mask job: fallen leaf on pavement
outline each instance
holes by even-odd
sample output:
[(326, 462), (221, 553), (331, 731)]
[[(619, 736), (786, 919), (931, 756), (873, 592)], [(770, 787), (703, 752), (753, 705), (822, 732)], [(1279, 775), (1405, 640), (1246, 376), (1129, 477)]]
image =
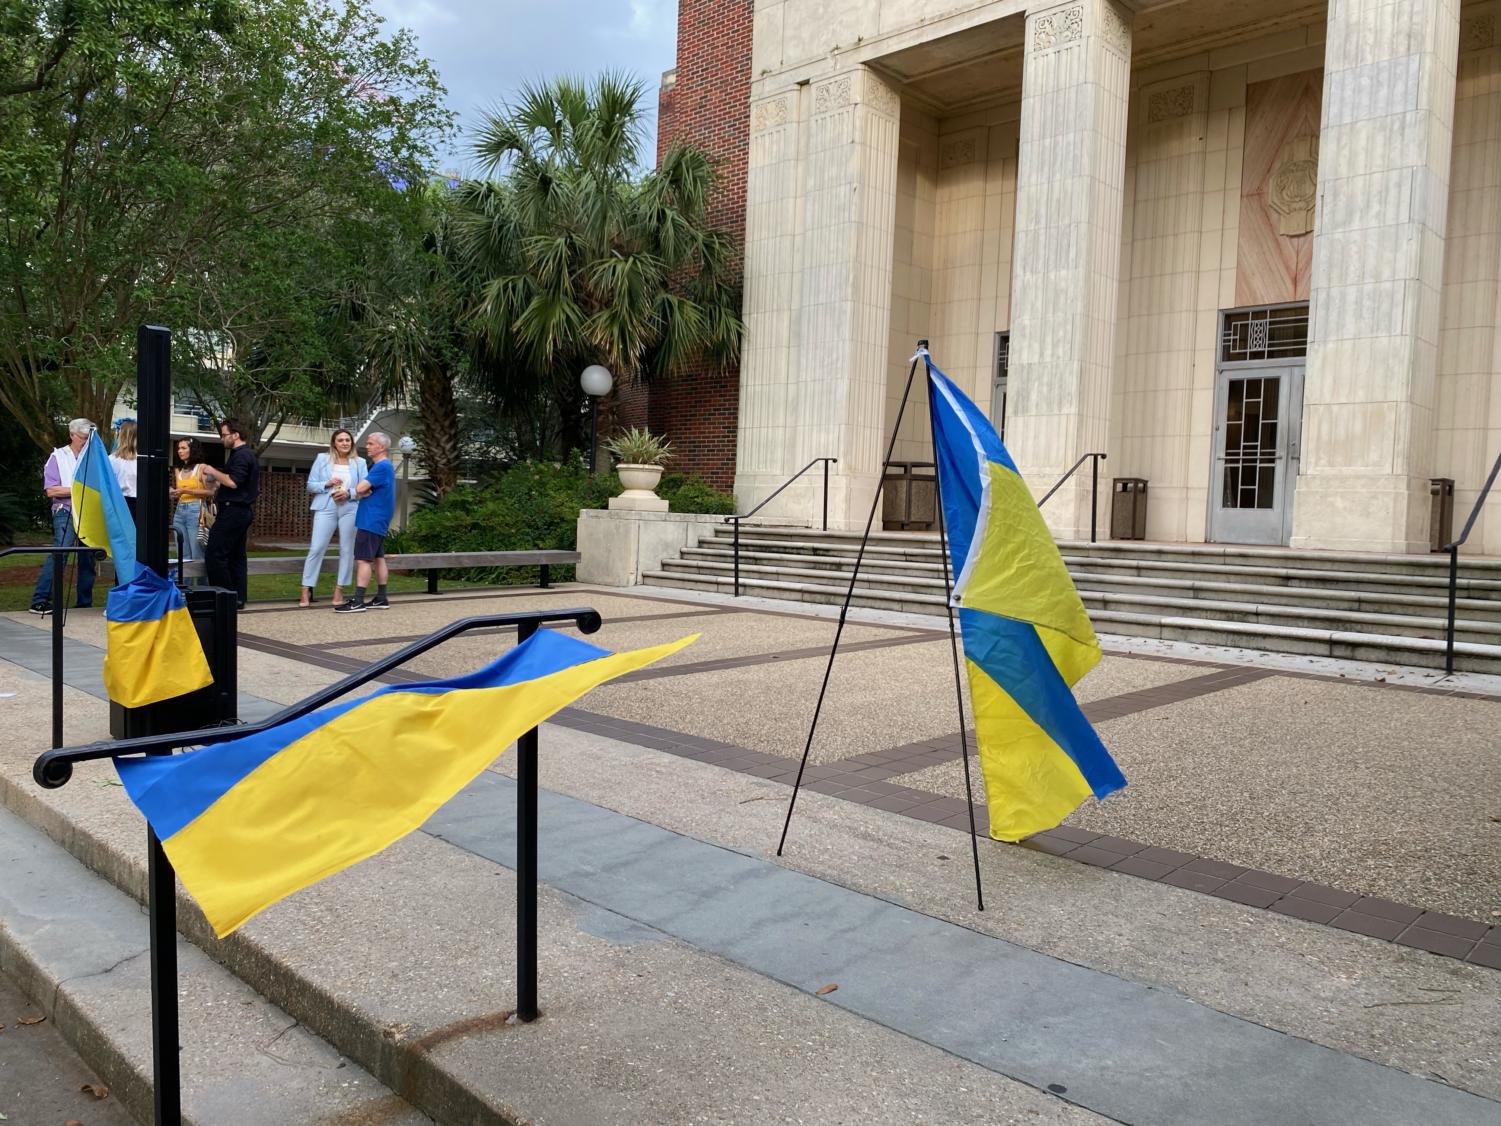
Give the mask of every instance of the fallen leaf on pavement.
[(815, 995), (822, 996), (836, 991), (838, 988), (838, 984), (826, 984), (815, 991)]
[(18, 1025), (34, 1025), (44, 1022), (46, 1019), (45, 1015), (38, 1016), (24, 1017), (18, 1019)]
[(85, 1084), (79, 1089), (90, 1094), (97, 1099), (103, 1099), (107, 1097), (109, 1093), (108, 1088), (101, 1084)]

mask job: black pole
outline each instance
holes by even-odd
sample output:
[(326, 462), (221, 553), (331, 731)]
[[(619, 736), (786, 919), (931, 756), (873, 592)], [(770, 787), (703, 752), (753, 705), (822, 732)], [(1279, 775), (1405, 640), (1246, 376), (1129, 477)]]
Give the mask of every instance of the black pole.
[(740, 518), (733, 518), (733, 596), (738, 598), (740, 594)]
[(946, 522), (943, 507), (936, 420), (930, 401), (930, 432), (934, 453), (935, 506), (939, 531), (945, 589), (945, 603), (949, 627), (963, 767), (977, 902), (977, 910), (984, 911), (984, 906), (972, 781), (968, 750), (959, 655), (959, 646), (952, 597), (952, 572), (946, 536)]
[(170, 415), (170, 331), (162, 327), (142, 326), (138, 329), (137, 348), (138, 455), (137, 562), (165, 577), (168, 572), (169, 503), (168, 458)]
[(596, 396), (590, 395), (591, 411), (588, 469), (591, 476), (596, 473), (597, 442), (597, 422), (598, 400)]
[(1454, 674), (1456, 617), (1457, 613), (1458, 549), (1458, 544), (1449, 544), (1450, 561), (1446, 645), (1446, 677)]
[(848, 611), (854, 593), (859, 571), (881, 497), (881, 484), (889, 467), (919, 360), (926, 354), (928, 340), (918, 340), (917, 352), (912, 359), (902, 398), (882, 465), (848, 588), (842, 605), (834, 638), (807, 739), (794, 784), (776, 854), (782, 855), (791, 819), (804, 774)]
[(1099, 461), (1098, 456), (1091, 456), (1092, 473), (1091, 494), (1091, 533), (1090, 542), (1093, 544), (1097, 542), (1097, 497), (1099, 473), (1098, 475)]
[(828, 527), (829, 472), (829, 461), (826, 457), (823, 461), (823, 499), (822, 530), (827, 531)]
[(63, 747), (64, 630), (66, 581), (63, 575), (67, 559), (76, 557), (66, 554), (48, 555), (46, 562), (52, 569), (52, 621), (51, 625), (52, 659), (52, 748)]
[(175, 872), (154, 832), (148, 828), (148, 916), (150, 955), (150, 971), (155, 1122), (159, 1126), (177, 1126), (181, 1119), (180, 1061), (177, 957), (175, 915)]
[[(137, 333), (138, 466), (137, 535), (137, 563), (166, 577), (168, 564), (168, 448), (170, 417), (170, 331), (162, 327), (141, 325)], [(148, 827), (148, 903), (153, 1031), (153, 1062), (156, 1126), (176, 1126), (181, 1120), (181, 1103), (175, 872), (155, 834)]]
[[(538, 857), (538, 730), (533, 728), (518, 738), (517, 813), (517, 1018), (525, 1023), (538, 1018), (538, 930), (537, 913)], [(536, 622), (522, 622), (518, 628), (518, 644), (523, 643), (536, 632)]]

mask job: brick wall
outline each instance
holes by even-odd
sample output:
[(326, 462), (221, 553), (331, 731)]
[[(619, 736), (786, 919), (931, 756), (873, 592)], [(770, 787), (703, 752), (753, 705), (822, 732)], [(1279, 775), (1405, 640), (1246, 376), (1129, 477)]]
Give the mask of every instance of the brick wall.
[[(659, 94), (658, 161), (673, 141), (694, 143), (714, 158), (719, 182), (708, 213), (711, 223), (732, 235), (738, 248), (743, 246), (749, 126), (753, 0), (679, 0), (676, 70), (665, 77)], [(643, 425), (674, 440), (680, 454), (670, 469), (698, 474), (724, 490), (733, 487), (738, 403), (738, 370), (725, 373), (692, 372), (648, 386), (623, 386), (616, 397), (615, 418), (620, 426)]]
[(259, 491), (250, 537), (252, 542), (306, 542), (310, 539), (312, 523), (309, 506), (310, 498), (306, 490), (307, 471), (262, 468)]

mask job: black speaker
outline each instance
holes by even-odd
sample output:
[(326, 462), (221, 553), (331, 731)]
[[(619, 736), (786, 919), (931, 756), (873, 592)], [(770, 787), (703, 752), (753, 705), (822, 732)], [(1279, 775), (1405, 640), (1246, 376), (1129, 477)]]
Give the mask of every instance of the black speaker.
[(232, 724), (237, 721), (237, 669), (236, 592), (221, 588), (200, 586), (186, 589), (184, 593), (187, 606), (215, 682), (200, 690), (139, 708), (127, 708), (111, 700), (111, 736), (120, 739)]

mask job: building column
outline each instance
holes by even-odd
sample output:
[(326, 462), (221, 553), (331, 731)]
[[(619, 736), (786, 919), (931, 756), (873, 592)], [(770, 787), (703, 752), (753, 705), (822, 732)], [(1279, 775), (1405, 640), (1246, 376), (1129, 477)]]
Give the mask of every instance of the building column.
[(1295, 500), (1292, 546), (1397, 553), (1428, 551), (1429, 478), (1432, 470), (1436, 371), (1458, 46), (1458, 0), (1330, 0), (1310, 298), (1310, 338), (1305, 381), (1302, 458)]
[[(815, 457), (839, 458), (830, 473), (829, 527), (862, 528), (879, 481), (882, 452), (898, 155), (899, 97), (881, 79), (862, 67), (753, 104), (747, 195), (745, 294), (746, 344), (742, 358), (736, 486), (739, 510), (748, 511)], [(761, 515), (818, 523), (823, 515), (822, 473), (815, 470), (776, 499)]]
[[(1077, 0), (1028, 11), (1019, 147), (1007, 431), (1008, 447), (1035, 495), (1040, 496), (1085, 453), (1107, 449), (1118, 291), (1131, 48), (1130, 18), (1108, 0)], [(1056, 537), (1087, 537), (1090, 529), (1090, 480), (1087, 465), (1042, 510)], [(1108, 527), (1108, 490), (1102, 489), (1099, 519)]]

